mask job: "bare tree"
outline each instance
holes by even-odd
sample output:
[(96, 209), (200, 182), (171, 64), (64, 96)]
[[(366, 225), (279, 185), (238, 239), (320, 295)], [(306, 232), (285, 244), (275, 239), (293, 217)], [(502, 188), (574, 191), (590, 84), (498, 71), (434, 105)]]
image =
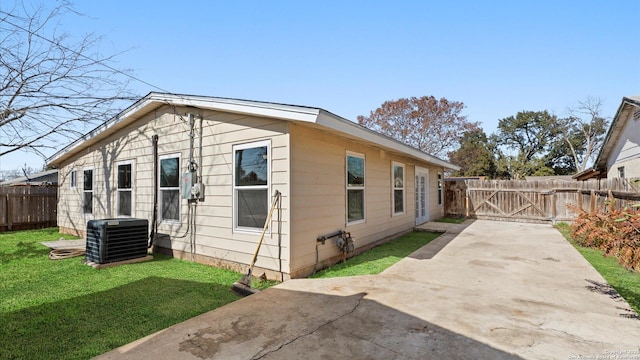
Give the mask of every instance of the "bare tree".
[(59, 29), (60, 20), (66, 16), (80, 16), (67, 1), (59, 1), (54, 8), (35, 7), (18, 0), (8, 12), (0, 10), (0, 156), (19, 150), (31, 150), (43, 156), (43, 151), (57, 147), (116, 114), (120, 100), (130, 100), (136, 98), (127, 89), (130, 76), (110, 65), (116, 55), (103, 56), (99, 51), (101, 37), (90, 34), (82, 36), (78, 41)]
[(567, 111), (569, 115), (567, 118), (559, 119), (557, 124), (561, 134), (564, 146), (567, 148), (575, 165), (575, 170), (578, 172), (585, 170), (590, 163), (600, 151), (608, 125), (608, 119), (602, 115), (602, 102), (599, 98), (589, 97), (584, 101), (580, 101), (577, 106), (568, 108)]

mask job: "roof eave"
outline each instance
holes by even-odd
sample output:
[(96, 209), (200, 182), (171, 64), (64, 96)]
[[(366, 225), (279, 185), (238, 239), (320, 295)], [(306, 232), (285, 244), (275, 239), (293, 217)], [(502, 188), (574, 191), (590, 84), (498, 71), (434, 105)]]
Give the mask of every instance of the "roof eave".
[(317, 124), (321, 125), (339, 132), (357, 137), (381, 147), (399, 152), (428, 163), (448, 169), (459, 171), (460, 167), (407, 145), (392, 138), (381, 134), (353, 122), (326, 111), (322, 110), (318, 117)]

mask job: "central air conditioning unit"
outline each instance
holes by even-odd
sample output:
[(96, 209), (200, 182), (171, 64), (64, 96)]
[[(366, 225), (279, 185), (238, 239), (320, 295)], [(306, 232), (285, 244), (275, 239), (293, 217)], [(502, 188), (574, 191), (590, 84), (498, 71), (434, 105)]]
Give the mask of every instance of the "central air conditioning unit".
[(147, 256), (148, 242), (148, 220), (144, 219), (102, 219), (100, 220), (90, 220), (87, 224), (85, 261), (90, 263), (103, 264), (139, 258)]

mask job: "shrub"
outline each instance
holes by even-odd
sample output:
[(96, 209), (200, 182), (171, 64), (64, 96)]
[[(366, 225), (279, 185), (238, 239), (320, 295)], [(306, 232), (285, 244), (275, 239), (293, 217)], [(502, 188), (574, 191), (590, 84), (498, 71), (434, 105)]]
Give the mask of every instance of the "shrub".
[(630, 270), (634, 270), (640, 273), (640, 212), (637, 205), (631, 208), (619, 209), (589, 213), (573, 208), (579, 212), (577, 219), (571, 224), (571, 237), (581, 246), (601, 249), (605, 252), (605, 256), (615, 256), (621, 264)]

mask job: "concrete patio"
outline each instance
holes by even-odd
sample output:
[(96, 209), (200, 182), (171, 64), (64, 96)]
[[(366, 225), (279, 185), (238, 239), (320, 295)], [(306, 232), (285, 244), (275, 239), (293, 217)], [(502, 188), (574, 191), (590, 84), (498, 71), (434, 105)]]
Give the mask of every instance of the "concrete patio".
[(303, 279), (290, 281), (176, 325), (102, 355), (98, 359), (301, 359), (416, 359), (435, 358), (458, 359), (563, 359), (585, 357), (614, 358), (614, 354), (625, 354), (626, 358), (640, 358), (640, 321), (625, 301), (616, 296), (603, 279), (561, 235), (557, 230), (548, 225), (482, 221), (468, 221), (463, 225), (446, 225), (443, 235), (379, 275), (328, 279)]

